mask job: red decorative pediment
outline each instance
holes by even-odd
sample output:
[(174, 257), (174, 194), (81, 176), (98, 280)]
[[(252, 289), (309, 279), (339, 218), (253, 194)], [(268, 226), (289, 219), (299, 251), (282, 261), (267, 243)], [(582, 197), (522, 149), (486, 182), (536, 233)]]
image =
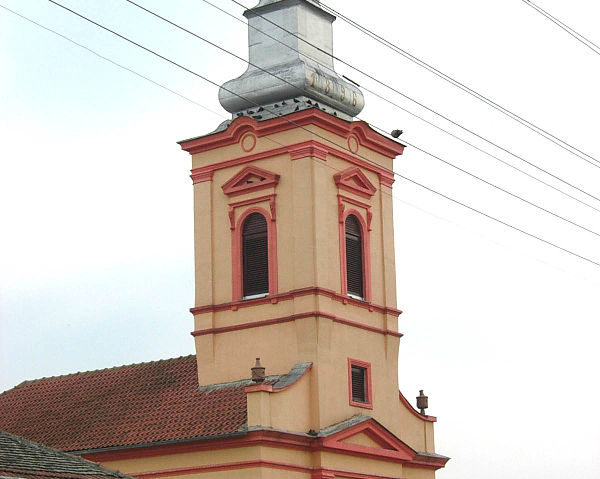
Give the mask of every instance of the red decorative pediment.
[(369, 419), (326, 437), (322, 439), (322, 446), (327, 449), (354, 454), (363, 454), (384, 457), (404, 462), (412, 461), (418, 453), (373, 419)]
[(225, 183), (222, 186), (223, 192), (229, 196), (234, 196), (247, 193), (252, 191), (256, 191), (275, 186), (278, 184), (280, 175), (274, 173), (254, 166), (247, 166), (236, 174)]
[[(345, 138), (355, 135), (359, 144), (389, 158), (394, 158), (403, 153), (404, 145), (386, 137), (372, 129), (368, 124), (362, 121), (348, 122), (315, 108), (299, 111), (285, 116), (263, 121), (258, 121), (244, 116), (234, 119), (225, 130), (211, 134), (178, 142), (183, 150), (191, 154), (195, 154), (221, 147), (238, 143), (246, 132), (252, 132), (259, 138), (279, 132), (314, 125)], [(393, 177), (386, 169), (384, 174), (386, 179), (393, 181)]]
[(339, 188), (366, 198), (371, 198), (377, 190), (375, 186), (371, 183), (365, 174), (357, 167), (351, 167), (334, 175), (334, 179)]

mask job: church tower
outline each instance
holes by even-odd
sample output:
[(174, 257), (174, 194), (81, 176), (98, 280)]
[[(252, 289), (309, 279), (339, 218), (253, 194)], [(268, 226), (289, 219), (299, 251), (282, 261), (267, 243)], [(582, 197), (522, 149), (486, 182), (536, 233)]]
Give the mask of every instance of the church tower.
[(233, 116), (209, 134), (179, 142), (192, 159), (195, 247), (194, 355), (26, 381), (0, 395), (0, 429), (61, 450), (71, 452), (138, 479), (433, 479), (449, 458), (435, 453), (433, 431), (436, 418), (426, 414), (427, 396), (419, 394), (416, 410), (398, 390), (398, 352), (401, 339), (396, 298), (392, 188), (394, 159), (403, 153), (404, 146), (372, 130), (367, 123), (354, 120), (365, 104), (359, 88), (336, 74), (332, 59), (334, 17), (323, 10), (317, 0), (263, 0), (245, 13), (249, 26), (250, 65), (245, 73), (221, 86), (218, 99)]
[[(403, 145), (377, 133), (362, 121), (352, 121), (365, 105), (361, 91), (334, 72), (332, 22), (336, 19), (311, 0), (264, 0), (245, 13), (249, 24), (249, 67), (243, 75), (224, 84), (219, 91), (220, 102), (233, 116), (210, 134), (180, 142), (182, 149), (191, 154), (194, 195), (195, 275), (194, 336), (200, 387), (246, 379), (257, 357), (256, 380), (247, 387), (248, 426), (313, 435), (345, 431), (325, 450), (340, 452), (342, 459), (319, 455), (323, 473), (312, 477), (376, 477), (368, 475), (337, 476), (327, 470), (350, 470), (355, 474), (378, 474), (383, 477), (431, 477), (448, 459), (434, 453), (433, 417), (416, 412), (398, 390), (398, 351), (400, 339), (396, 298), (392, 187), (394, 158), (403, 153)], [(289, 384), (269, 381), (270, 375), (286, 375)], [(262, 367), (266, 368), (266, 381), (261, 378)]]

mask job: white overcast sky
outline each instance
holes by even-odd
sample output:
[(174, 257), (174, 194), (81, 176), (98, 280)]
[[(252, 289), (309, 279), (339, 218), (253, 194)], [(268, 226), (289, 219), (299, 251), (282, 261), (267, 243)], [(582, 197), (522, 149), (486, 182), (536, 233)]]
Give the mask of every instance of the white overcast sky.
[[(216, 88), (102, 31), (43, 0), (0, 0), (4, 5), (220, 113), (215, 115), (0, 8), (0, 171), (1, 391), (29, 379), (192, 353), (193, 254), (192, 187), (189, 177), (190, 159), (174, 142), (211, 131), (226, 115), (218, 104)], [(438, 478), (596, 478), (600, 476), (599, 296), (600, 268), (520, 234), (402, 180), (394, 184), (397, 281), (402, 338), (399, 365), (400, 386), (410, 400), (423, 388), (430, 397), (430, 414), (440, 417), (436, 427), (437, 452), (453, 457)], [(600, 57), (519, 0), (490, 1), (472, 0), (354, 1), (328, 0), (328, 4), (468, 85), (599, 159)], [(338, 21), (334, 25), (335, 54), (407, 94), (595, 196), (600, 196), (600, 170), (559, 148)], [(360, 117), (388, 130), (404, 129), (404, 139), (600, 233), (600, 213), (544, 187), (365, 92), (366, 106)], [(394, 165), (397, 171), (523, 229), (600, 262), (600, 239), (490, 188), (409, 147)], [(121, 0), (64, 0), (65, 4), (220, 83), (239, 75), (246, 66), (161, 22)], [(241, 55), (247, 56), (246, 27), (197, 0), (138, 1)], [(338, 71), (509, 162), (600, 209), (600, 202), (570, 188), (462, 131), (339, 64)], [(539, 4), (600, 45), (600, 2), (539, 0)], [(240, 16), (241, 9), (228, 0), (213, 1)]]

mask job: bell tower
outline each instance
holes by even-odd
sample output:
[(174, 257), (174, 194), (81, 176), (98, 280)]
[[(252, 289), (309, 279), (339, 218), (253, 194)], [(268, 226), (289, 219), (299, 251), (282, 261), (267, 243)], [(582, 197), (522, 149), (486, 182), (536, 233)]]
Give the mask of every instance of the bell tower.
[[(181, 141), (181, 148), (191, 154), (194, 197), (195, 275), (194, 336), (200, 386), (238, 381), (250, 377), (250, 368), (258, 357), (268, 376), (307, 370), (302, 400), (286, 404), (267, 382), (248, 387), (248, 426), (255, 424), (288, 431), (321, 431), (351, 418), (371, 417), (415, 450), (433, 453), (433, 418), (416, 412), (398, 391), (398, 351), (400, 340), (395, 277), (392, 187), (394, 159), (403, 152), (403, 145), (377, 133), (362, 121), (352, 121), (365, 105), (361, 91), (335, 73), (332, 58), (332, 15), (321, 9), (317, 0), (264, 0), (245, 13), (249, 23), (250, 65), (245, 73), (220, 87), (219, 101), (233, 116), (208, 135)], [(357, 447), (372, 447), (369, 432)]]

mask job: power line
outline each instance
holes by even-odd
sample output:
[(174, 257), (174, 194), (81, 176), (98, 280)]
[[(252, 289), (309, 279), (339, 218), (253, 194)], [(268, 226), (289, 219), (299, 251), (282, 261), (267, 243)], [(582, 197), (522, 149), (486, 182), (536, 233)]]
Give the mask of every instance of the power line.
[[(114, 65), (124, 69), (174, 94), (204, 109), (221, 116), (215, 112), (207, 108), (203, 105), (169, 88), (164, 86), (145, 76), (140, 74), (129, 68), (119, 64), (83, 45), (67, 37), (4, 6), (0, 4), (0, 7), (39, 27), (57, 35), (66, 40), (84, 49), (100, 58), (109, 62)], [(495, 221), (498, 221), (504, 225), (514, 229), (564, 251), (591, 262), (597, 264), (597, 263), (561, 247), (529, 233), (477, 210), (467, 205), (457, 201), (423, 185), (407, 177), (394, 173), (404, 180), (411, 182), (445, 198), (481, 214)], [(269, 137), (268, 139), (280, 145), (280, 143)]]
[(360, 157), (366, 161), (390, 173), (394, 174), (396, 173), (392, 170), (376, 163), (372, 160), (363, 156), (354, 153), (346, 147), (339, 145), (333, 141), (283, 116), (277, 112), (255, 102), (217, 83), (209, 78), (190, 69), (166, 57), (149, 48), (144, 46), (117, 32), (87, 17), (80, 13), (53, 0), (47, 0), (51, 3), (112, 34), (142, 49), (147, 52), (152, 54), (165, 61), (217, 87), (222, 89), (235, 96), (256, 106), (261, 108), (276, 117), (278, 117), (294, 126), (303, 130), (353, 154)]
[[(387, 101), (401, 110), (439, 130), (491, 158), (496, 160), (510, 168), (515, 170), (531, 179), (540, 183), (583, 205), (600, 213), (600, 209), (582, 200), (527, 172), (470, 142), (424, 118), (410, 111), (375, 92), (363, 86), (359, 86), (364, 90), (383, 100)], [(536, 166), (524, 159), (522, 160), (533, 166)], [(593, 198), (595, 196), (587, 195)], [(554, 175), (547, 173), (552, 176)]]
[(277, 112), (255, 102), (217, 83), (209, 78), (190, 69), (166, 57), (149, 48), (144, 46), (125, 36), (87, 17), (80, 13), (53, 0), (47, 0), (51, 3), (112, 34), (177, 67), (213, 85), (222, 89), (235, 96), (256, 106), (261, 108), (276, 117), (278, 117), (294, 126), (307, 132), (350, 153), (360, 157), (366, 161), (392, 174), (396, 174), (393, 170), (386, 168), (363, 156), (352, 152), (347, 148), (293, 121)]
[(106, 61), (147, 81), (198, 106), (203, 109), (218, 116), (222, 117), (224, 116), (209, 108), (182, 94), (136, 71), (111, 59), (68, 37), (21, 14), (2, 5), (0, 5), (1, 8), (43, 29), (56, 35), (73, 44)]
[[(476, 98), (543, 137), (572, 154), (595, 166), (600, 167), (584, 157), (587, 157), (600, 165), (600, 160), (572, 145), (542, 128), (536, 125), (481, 94), (429, 64), (389, 41), (330, 7), (321, 2), (320, 5), (333, 14), (341, 18), (355, 28), (374, 39), (385, 46), (432, 73)], [(236, 0), (231, 0), (235, 2), (239, 4)]]
[(570, 27), (568, 26), (545, 10), (540, 7), (529, 0), (521, 0), (526, 4), (533, 8), (558, 26), (574, 38), (587, 47), (595, 53), (600, 55), (600, 47)]
[[(262, 15), (258, 14), (262, 19), (310, 46), (342, 63), (372, 80), (407, 99), (452, 124), (465, 131), (527, 164), (591, 198), (600, 201), (600, 198), (569, 182), (502, 146), (492, 141), (431, 108), (419, 101), (413, 98), (349, 63), (290, 31)], [(399, 106), (390, 100), (378, 95), (376, 95), (380, 98), (389, 103), (418, 118), (421, 118), (413, 113)], [(202, 1), (216, 8), (246, 25), (244, 21), (216, 6), (207, 0)], [(277, 41), (285, 45), (286, 44), (259, 29), (248, 24), (252, 28)], [(236, 0), (230, 0), (234, 3), (245, 8), (247, 8)], [(290, 46), (286, 45), (293, 50), (298, 51)], [(368, 91), (373, 92), (361, 86), (363, 88)]]
[[(600, 233), (590, 229), (541, 206), (505, 189), (454, 164), (414, 144), (407, 141), (403, 137), (403, 142), (429, 156), (442, 162), (447, 165), (484, 183), (498, 190), (515, 198), (568, 223), (569, 223), (583, 230), (600, 237)], [(380, 130), (380, 128), (374, 127), (371, 123), (371, 126)]]
[[(460, 137), (394, 102), (388, 98), (362, 85), (358, 85), (359, 87), (380, 99), (441, 131), (484, 154), (496, 160), (530, 178), (560, 193), (577, 202), (600, 213), (599, 209), (568, 193), (519, 168)], [(344, 63), (362, 74), (367, 76), (391, 90), (402, 95), (439, 116), (497, 147), (502, 149), (516, 158), (531, 165), (544, 173), (556, 178), (575, 189), (579, 189), (534, 164), (478, 135), (405, 95), (373, 77), (334, 56), (335, 59)], [(279, 43), (293, 51), (298, 52), (294, 47), (248, 23), (233, 14), (214, 4), (207, 0), (201, 0), (205, 3), (225, 14), (237, 21), (253, 29)], [(262, 18), (297, 38), (308, 43), (307, 41), (296, 36), (296, 35), (266, 18)], [(325, 53), (327, 52), (309, 42), (309, 44)], [(319, 65), (324, 66), (324, 65), (316, 61)]]
[[(600, 267), (600, 263), (558, 245), (503, 221), (435, 190), (392, 170), (386, 169), (398, 177), (410, 182), (442, 197), (482, 215), (492, 220), (556, 248), (590, 263)], [(52, 3), (87, 21), (152, 54), (196, 76), (218, 87), (218, 84), (202, 75), (195, 72), (142, 45), (75, 11), (52, 0), (47, 0)], [(330, 140), (288, 119), (284, 116), (280, 116), (275, 112), (269, 112), (279, 117), (293, 125), (325, 140), (334, 145), (371, 163), (376, 164), (370, 159), (356, 153), (352, 153), (349, 149)], [(254, 103), (250, 100), (231, 91), (229, 92), (249, 102)], [(263, 107), (267, 112), (269, 110)]]
[[(459, 167), (450, 162), (423, 149), (415, 145), (411, 145), (426, 154), (494, 188), (526, 203), (559, 219), (590, 233), (600, 237), (600, 234), (590, 229), (551, 211), (518, 195), (513, 193)], [(301, 93), (305, 93), (305, 91), (288, 81), (271, 72), (264, 69), (252, 62), (241, 57), (225, 48), (220, 46), (205, 38), (158, 14), (153, 11), (142, 6), (131, 0), (124, 0), (129, 3), (165, 22), (187, 33), (236, 58), (243, 61), (248, 64), (267, 73), (277, 79), (289, 85)], [(383, 129), (377, 128), (381, 130), (385, 132)]]
[(488, 214), (437, 191), (425, 185), (400, 174), (396, 173), (397, 176), (424, 189), (455, 203), (460, 205), (472, 211), (482, 215), (492, 220), (519, 232), (536, 239), (561, 250), (598, 266), (600, 266), (600, 263), (580, 255), (546, 240), (540, 237), (521, 229)]

